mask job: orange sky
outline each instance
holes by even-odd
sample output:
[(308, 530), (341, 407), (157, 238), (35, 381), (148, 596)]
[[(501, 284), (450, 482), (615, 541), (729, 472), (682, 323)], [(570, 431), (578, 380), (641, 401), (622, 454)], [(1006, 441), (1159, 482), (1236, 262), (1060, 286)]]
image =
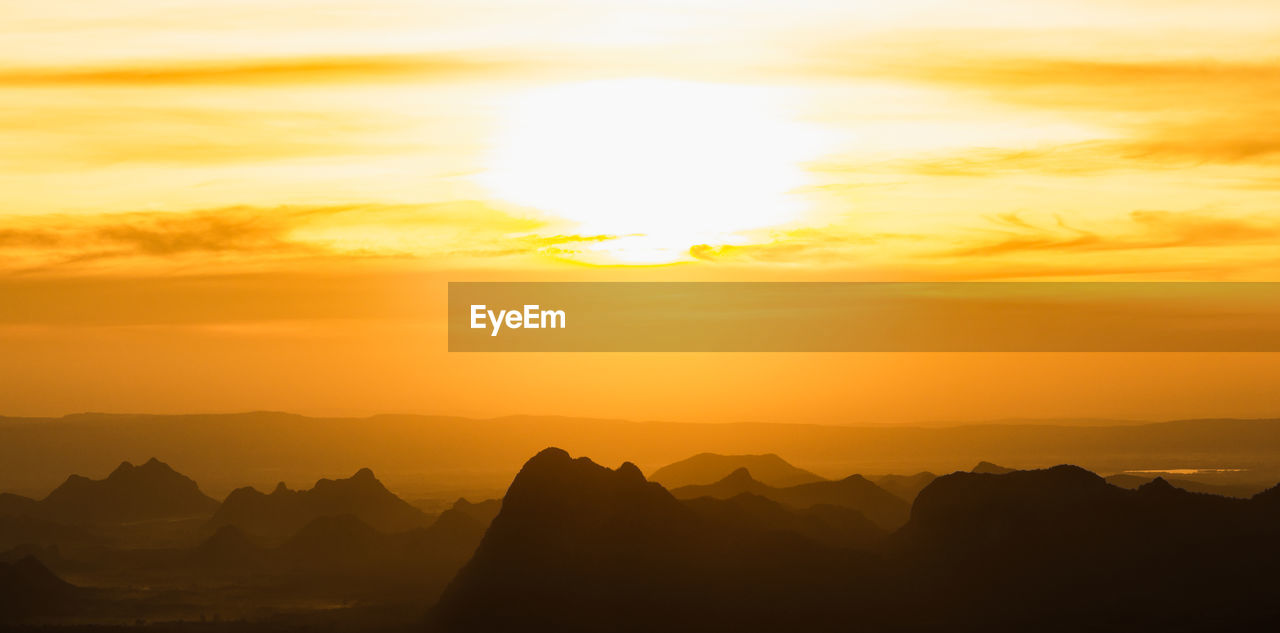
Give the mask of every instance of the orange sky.
[(668, 2), (557, 0), (508, 2), (307, 1), (165, 3), (131, 0), (106, 4), (11, 3), (0, 30), (0, 349), (0, 414), (278, 409), (310, 413), (424, 412), (493, 415), (523, 412), (667, 419), (855, 421), (1073, 416), (1153, 418), (1277, 414), (1271, 355), (450, 355), (444, 352), (444, 291), (448, 280), (1280, 280), (1280, 139), (1274, 131), (1280, 76), (1275, 57), (1280, 10), (1261, 0), (1221, 5), (1193, 0), (908, 2)]

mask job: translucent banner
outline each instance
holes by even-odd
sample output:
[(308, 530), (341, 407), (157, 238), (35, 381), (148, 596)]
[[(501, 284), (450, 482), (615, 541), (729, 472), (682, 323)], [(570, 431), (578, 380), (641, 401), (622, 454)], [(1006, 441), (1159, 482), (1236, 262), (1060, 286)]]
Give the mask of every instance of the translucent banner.
[(1083, 283), (1079, 282), (973, 283), (613, 282), (535, 282), (531, 283), (457, 282), (449, 284), (448, 331), (450, 352), (1206, 352), (1280, 352), (1280, 283)]

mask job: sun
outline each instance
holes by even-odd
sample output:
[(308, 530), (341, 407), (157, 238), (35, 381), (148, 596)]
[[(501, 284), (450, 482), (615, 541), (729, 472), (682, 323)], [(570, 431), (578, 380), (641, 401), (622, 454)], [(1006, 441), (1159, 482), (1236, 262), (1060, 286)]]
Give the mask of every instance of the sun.
[(774, 92), (762, 87), (645, 78), (601, 80), (563, 84), (533, 90), (509, 101), (479, 182), (497, 199), (537, 209), (573, 223), (581, 234), (614, 236), (618, 239), (590, 243), (602, 259), (635, 263), (658, 263), (685, 260), (693, 245), (739, 243), (743, 231), (782, 224), (797, 218), (805, 206), (794, 190), (810, 183), (802, 164), (816, 157), (822, 136), (811, 126), (789, 118)]

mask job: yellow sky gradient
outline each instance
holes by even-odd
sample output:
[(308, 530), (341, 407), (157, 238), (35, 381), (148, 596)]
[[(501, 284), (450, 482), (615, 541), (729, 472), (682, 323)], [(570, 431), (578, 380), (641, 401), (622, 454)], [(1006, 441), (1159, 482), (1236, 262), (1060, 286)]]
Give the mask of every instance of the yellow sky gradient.
[[(0, 379), (0, 414), (57, 414), (88, 409), (117, 411), (283, 409), (311, 413), (433, 412), (484, 415), (539, 413), (682, 419), (791, 419), (827, 422), (1032, 416), (1166, 417), (1274, 414), (1279, 403), (1264, 379), (1280, 365), (1268, 355), (1053, 356), (1049, 355), (697, 355), (451, 356), (444, 352), (444, 282), (451, 280), (1280, 280), (1280, 111), (1280, 7), (1261, 0), (1222, 4), (1198, 0), (901, 2), (419, 1), (0, 2)], [(488, 386), (493, 372), (517, 372), (519, 384)]]

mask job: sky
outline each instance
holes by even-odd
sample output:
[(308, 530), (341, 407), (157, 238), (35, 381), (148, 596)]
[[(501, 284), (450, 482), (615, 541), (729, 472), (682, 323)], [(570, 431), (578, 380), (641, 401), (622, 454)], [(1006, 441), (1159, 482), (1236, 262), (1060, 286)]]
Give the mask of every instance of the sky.
[(905, 280), (1280, 281), (1280, 135), (1274, 125), (1280, 100), (1280, 11), (1272, 1), (1246, 0), (1231, 6), (1200, 0), (897, 2), (590, 1), (128, 1), (0, 2), (0, 375), (0, 415), (59, 415), (83, 410), (176, 412), (275, 409), (322, 414), (413, 412), (488, 416), (523, 413), (662, 419), (857, 422), (1024, 417), (1175, 417), (1275, 415), (1280, 402), (1265, 378), (1280, 367), (1273, 355), (791, 354), (731, 355), (451, 355), (444, 351), (444, 286), (449, 280)]

